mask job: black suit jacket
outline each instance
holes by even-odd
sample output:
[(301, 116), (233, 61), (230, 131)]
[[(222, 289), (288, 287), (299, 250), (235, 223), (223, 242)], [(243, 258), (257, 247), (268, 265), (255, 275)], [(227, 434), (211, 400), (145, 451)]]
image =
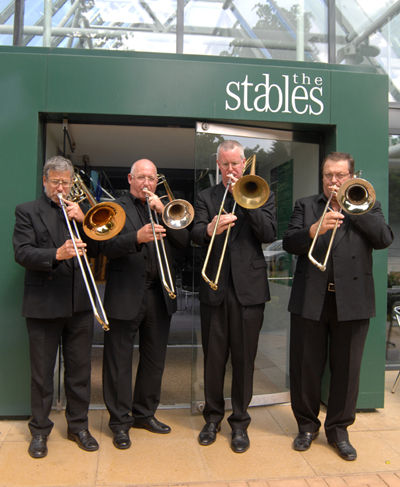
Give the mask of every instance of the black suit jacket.
[[(219, 305), (223, 300), (227, 291), (230, 267), (237, 298), (243, 306), (260, 304), (270, 300), (266, 263), (262, 250), (262, 243), (272, 242), (276, 236), (276, 212), (274, 203), (275, 198), (272, 192), (267, 202), (258, 209), (248, 210), (237, 205), (235, 213), (237, 217), (235, 224), (232, 228), (228, 246), (223, 263), (217, 290), (212, 290), (202, 277), (200, 281), (200, 301), (210, 305)], [(195, 207), (195, 215), (191, 234), (193, 242), (198, 245), (202, 246), (209, 245), (210, 237), (206, 234), (207, 226), (219, 211), (225, 189), (222, 182), (217, 185), (209, 188), (199, 193)], [(215, 237), (207, 268), (205, 273), (211, 280), (215, 280), (226, 232)]]
[[(130, 193), (114, 201), (123, 208), (126, 214), (126, 223), (120, 233), (110, 240), (102, 242), (101, 247), (102, 252), (109, 260), (107, 267), (107, 280), (105, 294), (105, 307), (108, 317), (121, 320), (133, 320), (139, 312), (143, 297), (149, 251), (148, 244), (137, 244), (137, 232), (143, 225)], [(169, 265), (174, 283), (175, 281), (174, 260), (171, 245), (183, 252), (190, 241), (190, 235), (187, 229), (175, 230), (166, 227), (167, 236), (164, 240)], [(177, 309), (176, 299), (171, 299), (163, 286), (165, 301), (169, 315), (173, 314)]]
[[(16, 219), (13, 236), (14, 253), (16, 262), (26, 269), (25, 274), (23, 304), (22, 313), (23, 317), (48, 319), (72, 316), (73, 312), (78, 312), (92, 309), (81, 272), (76, 258), (65, 260), (58, 263), (56, 259), (56, 249), (66, 243), (60, 227), (64, 223), (60, 219), (60, 210), (51, 206), (49, 199), (44, 194), (35, 201), (22, 204), (17, 206), (15, 212)], [(98, 244), (87, 237), (79, 227), (81, 237), (88, 245), (88, 255), (95, 256), (98, 252)]]
[[(373, 249), (385, 249), (393, 242), (393, 233), (385, 221), (380, 203), (376, 202), (373, 208), (367, 213), (357, 216), (346, 213), (344, 221), (337, 231), (331, 251), (338, 317), (339, 321), (367, 319), (375, 316), (375, 298), (372, 268), (373, 264), (372, 253)], [(319, 220), (326, 205), (326, 198), (322, 195), (314, 195), (296, 201), (288, 228), (283, 237), (283, 247), (288, 253), (299, 255), (288, 308), (290, 312), (298, 314), (307, 319), (319, 320), (323, 306), (328, 283), (328, 271), (322, 272), (308, 259), (308, 252), (312, 241), (309, 235), (310, 226)], [(312, 256), (320, 262), (324, 261), (332, 231), (318, 237)]]

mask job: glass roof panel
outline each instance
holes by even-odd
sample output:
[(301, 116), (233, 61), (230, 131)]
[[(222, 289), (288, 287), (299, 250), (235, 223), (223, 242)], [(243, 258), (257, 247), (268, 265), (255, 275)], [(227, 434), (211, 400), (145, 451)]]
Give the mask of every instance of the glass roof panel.
[[(177, 28), (183, 47), (183, 53), (250, 58), (328, 62), (328, 17), (327, 0), (254, 0), (52, 0), (51, 47), (131, 50), (153, 52), (177, 52)], [(400, 2), (396, 0), (336, 0), (336, 62), (351, 64), (368, 64), (380, 72), (388, 73), (391, 79), (390, 88), (391, 99), (399, 101), (400, 81)], [(25, 0), (25, 7), (22, 46), (43, 46), (44, 0)], [(0, 45), (11, 45), (13, 41), (14, 0), (0, 0)], [(182, 3), (183, 8), (183, 32), (177, 22), (177, 5)]]

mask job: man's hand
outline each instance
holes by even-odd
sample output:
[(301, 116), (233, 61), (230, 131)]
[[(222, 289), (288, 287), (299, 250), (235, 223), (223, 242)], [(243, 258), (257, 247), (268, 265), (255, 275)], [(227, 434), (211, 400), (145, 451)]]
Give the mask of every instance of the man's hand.
[[(56, 259), (60, 261), (63, 260), (69, 259), (76, 256), (75, 248), (71, 239), (69, 239), (59, 248), (57, 250), (56, 255)], [(76, 239), (75, 242), (78, 249), (79, 255), (83, 255), (84, 250), (87, 246), (86, 243), (81, 240)]]
[(157, 211), (157, 213), (162, 214), (163, 210), (164, 210), (164, 206), (159, 197), (158, 196), (147, 189), (143, 190), (145, 191), (149, 198), (148, 200), (151, 209)]
[(233, 188), (235, 184), (238, 180), (240, 178), (236, 178), (232, 173), (227, 176), (230, 178), (231, 184), (229, 186), (228, 190), (231, 194), (233, 189)]
[[(327, 211), (325, 215), (324, 219), (319, 232), (319, 235), (323, 235), (329, 230), (333, 229), (338, 221), (338, 228), (342, 223), (344, 218), (345, 218), (343, 214), (339, 212), (335, 211)], [(317, 231), (320, 220), (319, 220), (310, 227), (309, 235), (313, 240)]]
[(67, 215), (69, 219), (70, 220), (74, 219), (76, 221), (80, 223), (82, 223), (84, 219), (84, 215), (85, 216), (80, 207), (78, 203), (72, 202), (68, 200), (62, 200), (65, 202)]
[[(154, 237), (151, 224), (149, 223), (142, 227), (137, 233), (137, 240), (138, 244), (140, 244), (145, 243), (150, 241), (154, 241)], [(157, 240), (160, 240), (161, 237), (166, 237), (166, 229), (161, 225), (154, 224), (154, 228), (156, 233)]]
[[(228, 214), (224, 215), (221, 215), (218, 225), (216, 233), (216, 235), (218, 235), (226, 231), (230, 223), (233, 227), (235, 223), (234, 223), (237, 218), (236, 215)], [(207, 234), (210, 238), (211, 237), (214, 231), (218, 216), (216, 215), (213, 219), (207, 226)]]

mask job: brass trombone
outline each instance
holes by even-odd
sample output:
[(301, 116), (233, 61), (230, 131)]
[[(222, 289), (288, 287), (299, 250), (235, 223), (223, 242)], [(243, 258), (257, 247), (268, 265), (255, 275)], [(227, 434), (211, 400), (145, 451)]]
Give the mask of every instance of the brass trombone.
[[(157, 185), (164, 184), (169, 201), (165, 206), (162, 213), (162, 219), (167, 227), (177, 230), (186, 228), (191, 222), (194, 216), (194, 211), (193, 207), (188, 201), (180, 199), (175, 199), (163, 174), (156, 175), (159, 179)], [(168, 284), (165, 277), (164, 265), (162, 260), (154, 225), (159, 223), (157, 212), (154, 210), (154, 219), (149, 202), (149, 198), (146, 191), (146, 200), (149, 213), (149, 220), (151, 224), (159, 267), (160, 268), (161, 280), (171, 299), (175, 299), (176, 297), (174, 285), (166, 252), (164, 240), (161, 236), (160, 243), (162, 250), (166, 271), (168, 278)]]
[(187, 227), (192, 221), (194, 217), (194, 210), (192, 205), (188, 201), (181, 199), (175, 199), (165, 178), (164, 174), (158, 174), (157, 176), (159, 180), (157, 185), (164, 184), (164, 185), (169, 201), (165, 206), (162, 215), (162, 219), (167, 226), (172, 229), (182, 229)]
[[(91, 207), (84, 217), (83, 226), (83, 230), (88, 237), (95, 240), (106, 240), (111, 238), (118, 234), (124, 226), (126, 218), (125, 212), (120, 205), (112, 202), (97, 203), (95, 199), (83, 181), (76, 168), (68, 199), (78, 204), (87, 199)], [(81, 239), (76, 222), (72, 220), (74, 226), (75, 236), (73, 232), (66, 210), (66, 206), (61, 192), (58, 196), (74, 247), (78, 261), (95, 317), (102, 326), (105, 331), (109, 331), (109, 323), (100, 298), (85, 250), (83, 253), (83, 257), (96, 297), (102, 316), (98, 312), (95, 301), (90, 288), (76, 244), (75, 237)]]
[(83, 224), (83, 230), (88, 237), (95, 240), (107, 240), (113, 237), (119, 233), (125, 225), (126, 217), (125, 213), (121, 206), (113, 202), (108, 202), (97, 203), (95, 199), (88, 189), (76, 169), (75, 174), (69, 196), (69, 200), (79, 203), (86, 199), (91, 206), (90, 210), (86, 213)]
[(333, 230), (326, 254), (325, 259), (323, 263), (318, 262), (312, 255), (325, 215), (328, 210), (332, 211), (329, 206), (334, 194), (340, 207), (340, 212), (344, 211), (350, 214), (357, 215), (365, 213), (371, 210), (375, 203), (376, 199), (375, 191), (372, 185), (365, 180), (357, 176), (357, 173), (353, 178), (348, 180), (340, 186), (337, 191), (332, 191), (329, 197), (322, 215), (313, 240), (308, 253), (308, 257), (312, 263), (318, 267), (323, 273), (326, 269), (327, 263), (338, 226), (339, 221), (337, 220)]
[[(256, 156), (252, 155), (246, 161), (242, 174), (243, 174), (251, 164), (250, 175), (240, 177), (233, 187), (232, 192), (235, 202), (231, 213), (234, 215), (237, 203), (241, 206), (248, 209), (255, 209), (261, 207), (268, 200), (269, 194), (269, 188), (267, 182), (260, 177), (255, 175), (255, 170)], [(224, 211), (224, 205), (229, 188), (232, 183), (231, 178), (229, 178), (226, 187), (219, 211), (214, 229), (210, 241), (201, 274), (203, 278), (210, 286), (213, 290), (217, 290), (219, 278), (232, 224), (228, 226), (215, 280), (210, 280), (206, 274), (206, 269), (214, 242), (218, 225), (220, 220), (221, 215)]]
[(91, 280), (102, 315), (102, 318), (97, 310), (96, 306), (87, 278), (83, 265), (82, 260), (77, 247), (75, 235), (79, 239), (81, 239), (75, 219), (72, 220), (74, 226), (75, 236), (66, 211), (66, 205), (63, 199), (63, 194), (59, 192), (58, 196), (71, 239), (73, 244), (76, 255), (89, 297), (94, 314), (99, 323), (100, 323), (105, 331), (109, 331), (109, 323), (100, 298), (98, 291), (85, 250), (82, 251), (83, 258)]

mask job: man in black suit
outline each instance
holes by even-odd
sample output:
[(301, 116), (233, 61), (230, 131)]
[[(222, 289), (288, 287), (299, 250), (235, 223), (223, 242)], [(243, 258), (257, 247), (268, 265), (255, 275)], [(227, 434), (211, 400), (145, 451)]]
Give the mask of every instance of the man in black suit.
[[(262, 250), (262, 243), (272, 242), (276, 236), (276, 213), (274, 203), (274, 195), (270, 194), (267, 202), (259, 208), (248, 210), (237, 205), (235, 215), (231, 215), (234, 201), (231, 193), (232, 185), (230, 185), (224, 207), (227, 214), (222, 214), (219, 222), (206, 273), (211, 279), (215, 279), (227, 229), (230, 223), (232, 228), (221, 271), (217, 290), (213, 290), (205, 281), (201, 279), (200, 288), (202, 343), (204, 355), (204, 386), (206, 403), (203, 413), (206, 424), (200, 433), (198, 441), (202, 445), (210, 445), (214, 442), (225, 412), (223, 388), (226, 365), (230, 351), (233, 373), (231, 394), (233, 411), (228, 420), (232, 430), (231, 449), (238, 454), (247, 451), (250, 445), (247, 430), (250, 420), (247, 409), (252, 397), (254, 363), (257, 351), (259, 335), (263, 322), (264, 303), (270, 299), (267, 275), (266, 263)], [(233, 184), (242, 176), (246, 160), (243, 148), (237, 141), (227, 140), (217, 148), (217, 161), (222, 177), (222, 182), (199, 193), (196, 203), (192, 237), (195, 244), (203, 246), (208, 245), (216, 224), (217, 217), (229, 178)]]
[[(65, 369), (64, 376), (65, 390), (67, 402), (66, 415), (68, 426), (68, 439), (77, 442), (79, 447), (87, 451), (98, 450), (98, 444), (88, 431), (88, 411), (90, 398), (91, 349), (93, 332), (93, 314), (89, 298), (77, 260), (75, 251), (57, 194), (62, 193), (69, 219), (75, 219), (79, 226), (85, 216), (78, 204), (67, 201), (74, 175), (74, 168), (68, 159), (57, 156), (47, 160), (43, 170), (44, 194), (35, 201), (18, 205), (15, 210), (16, 220), (13, 237), (15, 260), (26, 269), (22, 313), (26, 320), (29, 337), (31, 372), (31, 398), (32, 418), (29, 423), (32, 439), (28, 451), (33, 458), (44, 458), (47, 454), (47, 439), (54, 424), (49, 418), (53, 397), (53, 377), (58, 345), (61, 337)], [(80, 252), (91, 247), (94, 255), (98, 246), (85, 236), (88, 243), (76, 239), (76, 245)]]
[(325, 423), (325, 431), (328, 442), (334, 446), (342, 458), (349, 461), (355, 460), (358, 455), (349, 441), (347, 429), (355, 420), (362, 355), (370, 318), (375, 316), (375, 300), (372, 267), (372, 250), (386, 248), (393, 242), (393, 235), (384, 218), (380, 203), (376, 202), (369, 212), (357, 215), (341, 212), (335, 193), (323, 220), (312, 256), (319, 262), (324, 261), (333, 229), (338, 220), (338, 227), (325, 273), (313, 264), (308, 257), (309, 250), (330, 194), (354, 176), (354, 161), (350, 154), (335, 152), (326, 157), (322, 165), (323, 193), (296, 201), (288, 229), (283, 238), (283, 248), (288, 252), (299, 256), (295, 273), (289, 306), (291, 315), (290, 358), (290, 384), (292, 409), (298, 424), (299, 432), (294, 442), (294, 450), (307, 451), (318, 434), (321, 423), (318, 417), (321, 398), (321, 381), (324, 371), (329, 347), (330, 390)]
[[(110, 330), (105, 334), (103, 372), (103, 382), (105, 403), (110, 414), (109, 426), (114, 434), (113, 444), (118, 449), (128, 449), (131, 444), (129, 433), (130, 427), (143, 428), (155, 433), (166, 434), (170, 432), (170, 427), (158, 421), (154, 416), (160, 400), (161, 382), (164, 369), (171, 316), (177, 310), (176, 300), (170, 298), (160, 279), (160, 271), (146, 199), (147, 195), (151, 208), (161, 215), (164, 206), (155, 193), (157, 185), (157, 170), (155, 165), (147, 159), (142, 159), (133, 164), (128, 179), (130, 186), (130, 193), (115, 201), (126, 211), (126, 223), (119, 235), (103, 243), (102, 252), (109, 260), (107, 267), (107, 280), (105, 294), (105, 308), (110, 321)], [(182, 252), (191, 240), (187, 229), (175, 230), (165, 227), (161, 224), (153, 224), (158, 239), (163, 238), (173, 281), (175, 280), (171, 245)], [(132, 396), (132, 363), (134, 340), (139, 331), (139, 350), (140, 356), (133, 397)]]

